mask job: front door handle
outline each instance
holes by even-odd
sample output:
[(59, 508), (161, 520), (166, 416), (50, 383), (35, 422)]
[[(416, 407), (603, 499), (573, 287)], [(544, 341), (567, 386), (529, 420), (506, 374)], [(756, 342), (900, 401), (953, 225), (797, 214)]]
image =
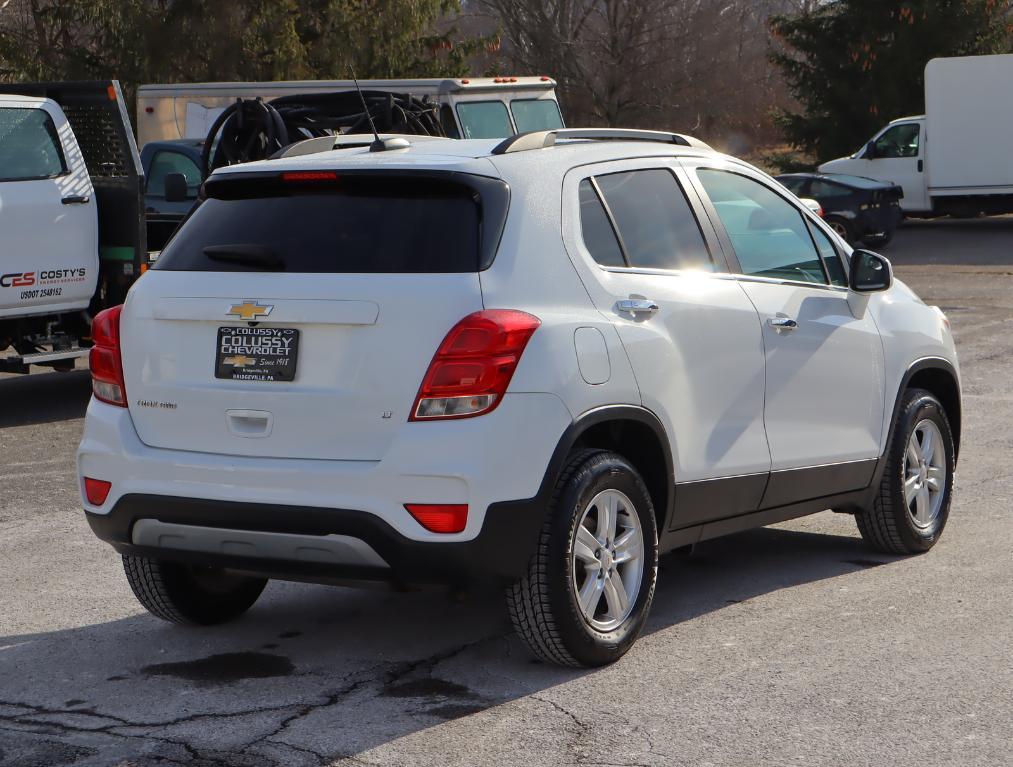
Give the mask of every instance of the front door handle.
[(628, 312), (634, 314), (654, 314), (658, 312), (659, 308), (658, 304), (653, 301), (646, 299), (625, 299), (617, 301), (616, 307), (619, 312)]
[(80, 204), (87, 204), (90, 200), (89, 196), (78, 195), (80, 196), (70, 196), (62, 198), (61, 202), (63, 205)]
[(792, 318), (786, 317), (770, 317), (767, 324), (778, 332), (795, 330), (798, 326), (798, 322)]

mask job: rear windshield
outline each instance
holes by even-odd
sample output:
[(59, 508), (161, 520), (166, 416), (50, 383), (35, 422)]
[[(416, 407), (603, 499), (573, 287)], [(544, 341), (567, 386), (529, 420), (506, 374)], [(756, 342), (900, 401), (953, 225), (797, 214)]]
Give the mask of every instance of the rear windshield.
[[(155, 268), (176, 271), (270, 271), (304, 273), (445, 273), (478, 271), (489, 264), (482, 230), (496, 225), (497, 215), (488, 215), (483, 228), (483, 197), (474, 186), (431, 178), (348, 176), (291, 184), (276, 175), (265, 179), (242, 179), (207, 183), (208, 195), (163, 250)], [(505, 217), (505, 201), (492, 200), (493, 212), (502, 205)]]

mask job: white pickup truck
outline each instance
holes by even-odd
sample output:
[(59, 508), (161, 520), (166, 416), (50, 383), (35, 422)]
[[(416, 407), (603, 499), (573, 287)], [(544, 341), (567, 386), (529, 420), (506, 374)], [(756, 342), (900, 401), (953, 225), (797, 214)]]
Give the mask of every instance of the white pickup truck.
[(121, 303), (130, 285), (147, 266), (143, 209), (143, 174), (121, 91), (117, 81), (79, 83), (37, 83), (0, 86), (0, 372), (27, 373), (32, 364), (62, 370), (73, 369), (76, 358), (87, 354), (92, 316), (105, 307)]
[(849, 157), (832, 160), (819, 166), (819, 172), (862, 176), (903, 186), (901, 205), (906, 214), (918, 217), (949, 215), (968, 217), (981, 214), (996, 215), (1013, 212), (1013, 155), (1008, 148), (1013, 131), (1013, 54), (932, 59), (925, 68), (925, 115), (896, 119), (879, 131), (863, 148)]

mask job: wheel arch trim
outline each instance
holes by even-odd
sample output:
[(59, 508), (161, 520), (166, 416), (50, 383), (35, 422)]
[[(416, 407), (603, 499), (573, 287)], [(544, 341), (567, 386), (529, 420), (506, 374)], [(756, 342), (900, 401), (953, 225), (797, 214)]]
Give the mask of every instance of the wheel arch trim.
[(914, 361), (908, 366), (903, 375), (894, 400), (893, 409), (889, 423), (884, 444), (888, 446), (890, 436), (895, 428), (900, 410), (900, 405), (903, 394), (910, 386), (911, 382), (917, 374), (927, 371), (939, 371), (950, 378), (954, 387), (956, 395), (955, 401), (951, 405), (953, 412), (947, 411), (947, 417), (949, 421), (954, 440), (954, 465), (959, 455), (962, 420), (962, 410), (960, 377), (954, 364), (942, 357), (924, 357)]
[(575, 418), (560, 438), (554, 450), (537, 496), (542, 499), (548, 500), (563, 469), (567, 456), (582, 436), (593, 427), (610, 422), (632, 421), (644, 425), (652, 431), (661, 448), (666, 474), (665, 493), (666, 499), (663, 509), (657, 509), (659, 535), (668, 528), (674, 508), (675, 488), (674, 482), (675, 472), (671, 443), (663, 423), (653, 412), (643, 407), (630, 405), (605, 405), (588, 410)]

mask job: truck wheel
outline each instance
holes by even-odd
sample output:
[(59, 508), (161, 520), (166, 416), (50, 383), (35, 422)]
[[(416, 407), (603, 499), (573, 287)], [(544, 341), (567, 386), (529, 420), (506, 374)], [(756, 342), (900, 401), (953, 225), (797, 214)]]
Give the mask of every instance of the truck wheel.
[(887, 450), (886, 463), (879, 489), (870, 508), (855, 515), (859, 530), (866, 542), (885, 553), (910, 554), (927, 551), (938, 541), (946, 523), (950, 506), (955, 456), (954, 443), (948, 420), (941, 404), (930, 392), (912, 388), (903, 394), (899, 415)]
[(642, 630), (652, 603), (657, 575), (658, 544), (653, 505), (645, 484), (634, 467), (617, 453), (584, 449), (572, 455), (558, 481), (538, 544), (527, 574), (508, 589), (507, 603), (513, 626), (535, 655), (546, 661), (569, 666), (599, 666), (614, 662), (627, 652)]
[(254, 604), (266, 585), (267, 579), (233, 574), (216, 568), (200, 567), (125, 554), (122, 558), (126, 577), (137, 599), (150, 613), (164, 620), (181, 624), (210, 625), (226, 622), (239, 616)]
[(847, 243), (850, 245), (853, 243), (853, 233), (850, 225), (846, 220), (836, 216), (830, 216), (825, 219), (826, 223)]

